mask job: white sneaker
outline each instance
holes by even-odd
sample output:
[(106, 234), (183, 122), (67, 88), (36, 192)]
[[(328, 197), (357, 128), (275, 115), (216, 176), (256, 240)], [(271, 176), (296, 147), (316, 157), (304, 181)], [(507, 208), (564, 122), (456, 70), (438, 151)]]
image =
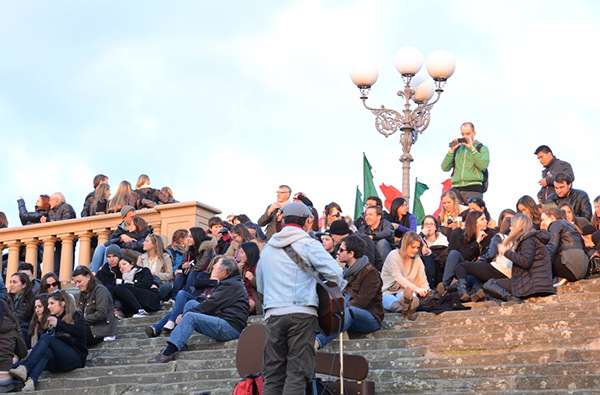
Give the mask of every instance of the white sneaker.
[(103, 341), (108, 342), (108, 341), (112, 341), (116, 340), (116, 335), (112, 335), (114, 336), (105, 336), (103, 339)]
[(133, 315), (134, 318), (145, 317), (149, 317), (150, 315), (144, 310), (142, 309), (138, 311), (138, 313)]

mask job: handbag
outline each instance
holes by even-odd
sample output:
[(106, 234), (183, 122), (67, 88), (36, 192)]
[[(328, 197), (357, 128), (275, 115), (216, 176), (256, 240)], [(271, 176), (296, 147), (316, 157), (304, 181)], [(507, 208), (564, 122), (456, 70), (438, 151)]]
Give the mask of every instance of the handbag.
[(595, 278), (600, 277), (600, 256), (594, 255), (589, 260), (588, 274), (587, 278)]
[(291, 245), (289, 245), (283, 248), (290, 258), (303, 270), (316, 279), (317, 294), (319, 299), (318, 313), (319, 325), (323, 334), (329, 336), (342, 332), (344, 327), (344, 297), (341, 289), (334, 283), (324, 281), (312, 270), (308, 266), (301, 256), (295, 251)]

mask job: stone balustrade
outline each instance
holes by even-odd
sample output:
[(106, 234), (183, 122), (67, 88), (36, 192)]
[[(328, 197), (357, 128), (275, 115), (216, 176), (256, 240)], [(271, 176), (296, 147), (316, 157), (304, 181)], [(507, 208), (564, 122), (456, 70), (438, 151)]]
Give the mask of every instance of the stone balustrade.
[[(43, 245), (42, 275), (54, 270), (54, 256), (55, 244), (60, 241), (62, 245), (60, 260), (60, 282), (66, 282), (71, 281), (71, 275), (74, 267), (73, 246), (76, 241), (79, 247), (78, 264), (88, 266), (90, 262), (91, 252), (91, 241), (93, 237), (98, 237), (98, 244), (103, 244), (121, 221), (120, 213), (116, 213), (47, 223), (0, 229), (0, 251), (8, 247), (8, 253), (7, 280), (17, 270), (19, 261), (19, 252), (21, 247), (25, 246), (25, 262), (32, 263), (37, 268), (36, 264), (38, 245)], [(195, 226), (201, 226), (206, 229), (209, 218), (220, 213), (220, 210), (196, 201), (163, 205), (159, 205), (151, 209), (138, 210), (137, 214), (146, 220), (153, 229), (155, 234), (165, 236), (169, 241), (174, 231), (181, 228), (188, 229)]]

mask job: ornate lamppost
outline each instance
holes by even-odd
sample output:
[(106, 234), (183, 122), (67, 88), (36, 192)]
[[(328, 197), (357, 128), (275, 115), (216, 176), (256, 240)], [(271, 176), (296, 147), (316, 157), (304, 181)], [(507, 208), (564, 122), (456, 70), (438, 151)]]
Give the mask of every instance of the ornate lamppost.
[[(377, 65), (370, 63), (365, 63), (355, 66), (351, 73), (352, 81), (360, 88), (362, 104), (376, 116), (375, 124), (378, 131), (387, 138), (399, 130), (401, 131), (400, 142), (402, 146), (403, 153), (399, 160), (403, 163), (403, 180), (402, 193), (404, 198), (408, 200), (410, 196), (410, 164), (413, 160), (410, 150), (420, 134), (428, 127), (430, 120), (430, 112), (434, 104), (439, 100), (446, 81), (455, 71), (455, 60), (449, 52), (442, 50), (436, 51), (429, 56), (426, 67), (431, 79), (421, 80), (414, 78), (421, 68), (423, 63), (423, 58), (419, 50), (413, 47), (404, 47), (398, 51), (395, 57), (395, 66), (402, 76), (404, 88), (396, 93), (405, 99), (404, 109), (400, 111), (385, 108), (382, 104), (380, 109), (367, 106), (366, 101), (372, 85), (377, 81), (378, 75)], [(411, 110), (411, 100), (418, 106)], [(436, 91), (438, 96), (430, 102)]]

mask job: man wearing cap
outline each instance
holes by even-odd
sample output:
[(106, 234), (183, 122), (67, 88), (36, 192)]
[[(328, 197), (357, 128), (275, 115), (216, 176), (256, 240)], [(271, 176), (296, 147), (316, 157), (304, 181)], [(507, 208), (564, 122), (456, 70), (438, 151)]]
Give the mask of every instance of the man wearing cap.
[[(373, 240), (363, 233), (356, 233), (365, 243), (365, 247), (363, 253), (371, 264), (372, 264), (380, 273), (383, 265), (383, 260), (380, 255)], [(337, 254), (343, 239), (353, 233), (345, 220), (336, 220), (331, 225), (329, 231), (334, 241), (334, 252)]]
[(267, 239), (271, 239), (272, 235), (281, 230), (282, 222), (282, 210), (289, 202), (291, 194), (291, 188), (286, 185), (280, 185), (276, 193), (277, 194), (276, 201), (267, 207), (265, 213), (258, 219), (257, 224), (262, 227), (267, 226), (265, 234), (266, 232)]
[[(136, 241), (126, 234), (128, 232), (131, 225), (136, 214), (135, 207), (127, 205), (122, 208), (121, 212), (122, 222), (118, 225), (116, 230), (110, 235), (109, 239), (117, 238), (121, 238), (123, 242)], [(97, 246), (94, 253), (90, 267), (93, 273), (97, 272), (102, 264), (106, 261), (106, 244)]]
[(282, 210), (283, 220), (283, 227), (281, 231), (273, 235), (263, 250), (256, 270), (257, 288), (264, 296), (263, 302), (267, 331), (262, 374), (264, 378), (263, 394), (303, 394), (315, 371), (315, 337), (318, 331), (316, 280), (302, 269), (289, 257), (284, 248), (291, 245), (311, 269), (321, 274), (325, 280), (342, 285), (342, 271), (337, 263), (318, 241), (310, 237), (306, 232), (308, 220), (312, 214), (305, 204), (295, 202), (287, 204)]

